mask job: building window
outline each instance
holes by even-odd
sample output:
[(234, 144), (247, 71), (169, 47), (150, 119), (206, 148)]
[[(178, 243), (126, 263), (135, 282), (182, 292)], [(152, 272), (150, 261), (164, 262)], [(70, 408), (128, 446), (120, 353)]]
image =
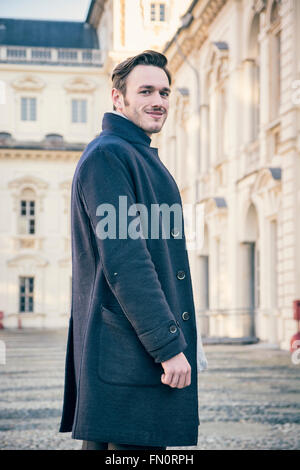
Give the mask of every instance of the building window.
[(221, 308), (221, 285), (222, 287), (221, 280), (221, 243), (220, 238), (216, 238), (215, 241), (215, 249), (214, 254), (215, 260), (214, 273), (212, 274), (214, 281), (214, 308), (219, 309)]
[(281, 76), (281, 37), (280, 32), (281, 26), (279, 10), (279, 2), (275, 0), (272, 5), (271, 13), (270, 18), (270, 89), (270, 119), (273, 120), (277, 118), (279, 114), (281, 93), (280, 94)]
[(73, 123), (86, 123), (87, 121), (87, 100), (81, 99), (73, 99), (72, 102), (72, 114), (71, 118)]
[(20, 221), (19, 230), (20, 234), (35, 234), (35, 202), (34, 200), (30, 200), (22, 199), (20, 202)]
[(228, 155), (228, 141), (229, 135), (228, 122), (228, 111), (227, 94), (227, 90), (226, 86), (222, 86), (218, 91), (218, 137), (217, 162), (222, 162)]
[(209, 256), (207, 255), (202, 255), (201, 257), (200, 255), (201, 265), (201, 278), (202, 284), (201, 282), (202, 294), (202, 310), (206, 310), (205, 311), (210, 309), (209, 283)]
[(34, 306), (34, 277), (20, 277), (19, 280), (19, 310), (21, 313), (26, 312), (33, 312)]
[(159, 19), (161, 21), (165, 21), (165, 5), (164, 3), (160, 3), (159, 6), (159, 16), (160, 14)]
[(165, 3), (152, 2), (150, 6), (150, 18), (152, 22), (157, 21), (163, 22), (166, 21), (166, 12)]
[(24, 121), (36, 121), (36, 98), (22, 97), (21, 100), (21, 120)]
[(277, 288), (278, 282), (277, 272), (278, 268), (278, 242), (277, 244), (278, 235), (277, 220), (272, 220), (270, 224), (270, 239), (271, 253), (270, 262), (271, 264), (269, 274), (270, 272), (270, 304), (271, 308), (277, 308), (278, 304), (278, 292)]
[(279, 113), (281, 93), (280, 94), (281, 74), (281, 40), (280, 31), (272, 36), (271, 45), (271, 62), (272, 66), (271, 73), (271, 101), (270, 99), (271, 107), (271, 119), (275, 119)]
[(256, 14), (253, 19), (250, 31), (249, 44), (248, 42), (249, 59), (247, 62), (246, 74), (247, 80), (247, 87), (249, 90), (249, 99), (248, 108), (250, 129), (249, 130), (249, 141), (253, 142), (257, 140), (259, 134), (260, 124), (260, 93), (261, 95), (260, 86), (260, 54), (261, 56), (259, 39), (260, 29), (260, 19), (259, 14)]

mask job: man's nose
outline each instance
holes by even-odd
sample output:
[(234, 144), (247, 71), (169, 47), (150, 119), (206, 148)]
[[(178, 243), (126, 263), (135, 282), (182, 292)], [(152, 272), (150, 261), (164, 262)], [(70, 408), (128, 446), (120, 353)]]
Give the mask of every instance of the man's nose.
[(163, 98), (159, 92), (157, 92), (152, 95), (153, 98), (151, 103), (152, 105), (153, 106), (161, 106), (165, 107), (164, 105)]

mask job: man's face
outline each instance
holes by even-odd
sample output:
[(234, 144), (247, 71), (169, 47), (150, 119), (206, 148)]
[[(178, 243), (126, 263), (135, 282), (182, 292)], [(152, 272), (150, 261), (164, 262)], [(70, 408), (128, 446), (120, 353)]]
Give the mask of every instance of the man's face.
[(164, 70), (158, 67), (150, 65), (138, 65), (128, 74), (126, 82), (126, 96), (124, 97), (119, 91), (113, 88), (112, 92), (113, 102), (117, 110), (124, 114), (130, 120), (143, 129), (148, 136), (161, 130), (168, 114), (170, 89), (168, 78)]

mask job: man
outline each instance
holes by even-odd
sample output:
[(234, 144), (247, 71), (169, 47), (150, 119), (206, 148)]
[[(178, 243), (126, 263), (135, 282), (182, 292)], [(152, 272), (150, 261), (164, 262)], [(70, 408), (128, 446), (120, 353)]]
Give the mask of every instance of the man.
[(160, 131), (168, 115), (171, 79), (165, 56), (155, 51), (146, 51), (117, 65), (113, 72), (112, 98), (114, 111), (104, 114), (101, 134), (88, 144), (79, 161), (73, 178), (71, 203), (72, 255), (72, 306), (67, 349), (64, 406), (60, 432), (72, 431), (72, 438), (83, 440), (83, 449), (164, 449), (168, 446), (189, 446), (197, 444), (198, 428), (197, 359), (197, 335), (191, 279), (185, 240), (182, 212), (168, 211), (168, 222), (165, 215), (159, 218), (159, 206), (182, 208), (181, 198), (176, 183), (159, 158), (157, 148), (151, 147), (151, 135)]

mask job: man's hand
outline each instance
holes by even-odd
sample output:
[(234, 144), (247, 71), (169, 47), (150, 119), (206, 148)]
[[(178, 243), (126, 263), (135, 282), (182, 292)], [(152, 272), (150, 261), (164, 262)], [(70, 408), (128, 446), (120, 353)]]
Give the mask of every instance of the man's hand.
[(191, 384), (191, 367), (184, 354), (181, 352), (167, 361), (161, 362), (161, 364), (164, 370), (164, 374), (161, 375), (161, 382), (174, 388), (183, 388)]

